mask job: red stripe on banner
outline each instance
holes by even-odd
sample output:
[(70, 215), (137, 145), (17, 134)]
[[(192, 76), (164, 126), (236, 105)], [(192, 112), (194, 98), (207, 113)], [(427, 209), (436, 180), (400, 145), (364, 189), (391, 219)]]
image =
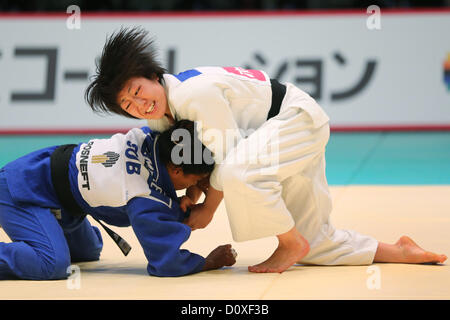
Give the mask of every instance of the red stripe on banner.
[(333, 132), (371, 132), (384, 131), (393, 132), (397, 131), (401, 132), (412, 131), (450, 131), (450, 125), (446, 124), (442, 125), (402, 125), (380, 126), (331, 126), (330, 130)]
[[(118, 11), (117, 12), (111, 11), (100, 12), (90, 11), (85, 11), (81, 8), (81, 18), (175, 18), (179, 17), (184, 18), (210, 18), (219, 17), (223, 18), (230, 17), (265, 17), (300, 16), (329, 16), (352, 15), (367, 15), (367, 9), (352, 9), (344, 10), (340, 9), (334, 10), (284, 10), (262, 11), (199, 11), (187, 12), (171, 11), (163, 12), (141, 11), (132, 11), (128, 12)], [(24, 12), (20, 13), (12, 12), (0, 12), (0, 19), (21, 19), (25, 18), (36, 19), (65, 19), (72, 13), (58, 12)], [(381, 14), (400, 15), (431, 14), (450, 14), (450, 8), (416, 8), (412, 9), (402, 8), (381, 8)]]

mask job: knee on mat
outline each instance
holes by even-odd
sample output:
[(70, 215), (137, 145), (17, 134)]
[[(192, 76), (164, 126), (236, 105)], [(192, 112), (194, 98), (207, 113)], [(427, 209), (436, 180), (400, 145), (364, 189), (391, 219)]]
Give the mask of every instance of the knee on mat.
[(94, 229), (95, 236), (91, 238), (90, 242), (85, 243), (82, 248), (77, 248), (77, 250), (71, 250), (71, 262), (83, 262), (96, 261), (100, 259), (101, 252), (103, 248), (103, 243), (102, 236), (100, 230), (96, 226), (92, 226), (93, 231)]
[(93, 228), (97, 236), (98, 240), (92, 251), (92, 256), (93, 260), (98, 260), (100, 259), (100, 255), (103, 248), (103, 241), (101, 233), (99, 229), (95, 226), (93, 226)]
[(71, 263), (69, 255), (59, 255), (61, 256), (56, 256), (48, 258), (42, 259), (41, 268), (41, 273), (36, 275), (36, 280), (53, 280), (66, 279), (70, 274), (70, 267)]

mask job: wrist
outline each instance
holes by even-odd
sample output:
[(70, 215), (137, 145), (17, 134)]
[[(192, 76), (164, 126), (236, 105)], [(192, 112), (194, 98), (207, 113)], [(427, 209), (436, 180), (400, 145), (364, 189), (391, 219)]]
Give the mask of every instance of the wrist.
[(207, 257), (206, 259), (205, 257), (205, 262), (203, 267), (202, 270), (203, 271), (205, 271), (215, 269), (215, 267), (213, 261), (211, 261), (211, 259)]

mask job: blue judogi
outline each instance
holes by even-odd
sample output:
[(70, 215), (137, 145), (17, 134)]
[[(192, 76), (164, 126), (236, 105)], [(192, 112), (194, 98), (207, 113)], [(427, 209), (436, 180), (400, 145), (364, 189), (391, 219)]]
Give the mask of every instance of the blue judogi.
[[(147, 270), (150, 275), (161, 276), (180, 276), (201, 271), (206, 260), (201, 256), (179, 248), (189, 238), (191, 229), (182, 222), (186, 214), (180, 209), (175, 190), (164, 165), (158, 161), (158, 134), (147, 127), (131, 129), (127, 134), (117, 134), (108, 139), (96, 139), (78, 145), (73, 151), (69, 164), (69, 177), (72, 195), (83, 211), (108, 224), (123, 227), (131, 225), (143, 249), (148, 262)], [(13, 242), (9, 243), (0, 242), (0, 278), (16, 277), (23, 279), (60, 279), (68, 277), (67, 269), (73, 261), (89, 261), (98, 260), (103, 246), (100, 231), (84, 217), (76, 217), (62, 209), (60, 220), (56, 219), (54, 211), (61, 208), (52, 183), (50, 165), (50, 156), (58, 146), (54, 146), (33, 152), (10, 163), (0, 170), (0, 224)]]

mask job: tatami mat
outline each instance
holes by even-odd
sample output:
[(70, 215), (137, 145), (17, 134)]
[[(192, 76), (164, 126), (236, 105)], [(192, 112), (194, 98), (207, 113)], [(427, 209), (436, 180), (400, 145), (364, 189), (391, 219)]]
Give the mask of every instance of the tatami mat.
[[(183, 247), (205, 256), (218, 245), (230, 242), (238, 252), (237, 264), (232, 267), (175, 278), (161, 278), (148, 276), (146, 272), (146, 260), (131, 228), (113, 228), (134, 247), (128, 257), (124, 257), (109, 237), (102, 231), (104, 238), (104, 250), (99, 262), (79, 263), (81, 278), (56, 281), (1, 281), (0, 299), (105, 299), (138, 300), (142, 299), (161, 300), (257, 300), (340, 299), (450, 299), (450, 266), (448, 261), (443, 265), (376, 264), (369, 266), (294, 266), (282, 274), (256, 274), (247, 272), (247, 266), (260, 262), (269, 256), (277, 245), (275, 237), (239, 243), (233, 243), (223, 203), (208, 228), (195, 231)], [(425, 187), (403, 186), (332, 186), (331, 190), (334, 201), (333, 223), (338, 227), (356, 230), (373, 236), (382, 242), (393, 243), (402, 235), (409, 235), (423, 248), (450, 256), (448, 233), (450, 229), (450, 186), (429, 186)], [(5, 241), (6, 237), (2, 232), (0, 239)]]
[[(52, 299), (193, 300), (262, 300), (339, 299), (450, 299), (450, 262), (440, 265), (377, 264), (370, 266), (294, 266), (282, 274), (256, 274), (248, 272), (247, 267), (265, 260), (278, 245), (275, 237), (239, 243), (233, 242), (223, 202), (210, 225), (206, 229), (194, 231), (183, 247), (205, 256), (218, 245), (231, 243), (238, 252), (237, 263), (232, 267), (175, 278), (162, 278), (147, 276), (145, 256), (131, 228), (113, 228), (134, 247), (126, 258), (100, 227), (104, 240), (104, 248), (100, 261), (76, 264), (80, 269), (80, 278), (56, 281), (0, 281), (0, 299)], [(352, 134), (346, 133), (332, 133), (327, 149), (327, 175), (333, 198), (332, 220), (336, 227), (355, 230), (372, 236), (383, 242), (394, 243), (403, 235), (409, 235), (424, 249), (450, 256), (450, 132), (394, 133), (373, 132)], [(0, 140), (0, 166), (28, 152), (51, 145), (87, 141), (91, 136), (34, 136), (2, 136)], [(9, 240), (0, 228), (0, 242)]]

